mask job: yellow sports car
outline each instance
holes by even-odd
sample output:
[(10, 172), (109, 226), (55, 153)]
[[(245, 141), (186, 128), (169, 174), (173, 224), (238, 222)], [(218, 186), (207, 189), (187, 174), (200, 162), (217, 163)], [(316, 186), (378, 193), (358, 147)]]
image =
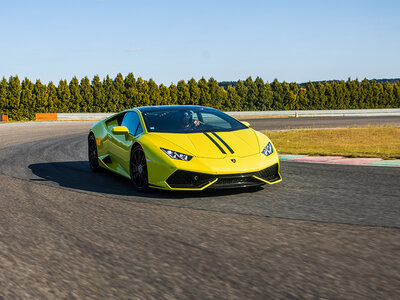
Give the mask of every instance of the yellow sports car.
[(222, 188), (243, 187), (277, 183), (282, 180), (279, 171), (279, 159), (275, 148), (267, 136), (250, 128), (248, 123), (239, 121), (216, 109), (199, 106), (175, 105), (171, 106), (162, 106), (142, 107), (126, 110), (99, 121), (91, 127), (88, 138), (89, 163), (92, 170), (97, 171), (103, 168), (110, 170), (130, 179), (135, 189), (139, 191), (145, 191), (149, 188), (153, 188), (169, 190), (202, 190), (212, 188)]

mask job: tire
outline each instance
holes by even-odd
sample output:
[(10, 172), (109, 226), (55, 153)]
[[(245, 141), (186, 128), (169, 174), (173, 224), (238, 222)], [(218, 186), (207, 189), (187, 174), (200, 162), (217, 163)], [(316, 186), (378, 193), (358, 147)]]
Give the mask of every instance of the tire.
[(89, 165), (92, 171), (95, 172), (99, 172), (101, 168), (99, 165), (98, 157), (97, 146), (95, 137), (93, 133), (90, 133), (89, 137), (88, 138), (88, 155)]
[(141, 192), (145, 192), (149, 190), (148, 183), (148, 173), (146, 159), (145, 154), (142, 148), (139, 144), (135, 144), (131, 152), (130, 167), (131, 182), (135, 190)]

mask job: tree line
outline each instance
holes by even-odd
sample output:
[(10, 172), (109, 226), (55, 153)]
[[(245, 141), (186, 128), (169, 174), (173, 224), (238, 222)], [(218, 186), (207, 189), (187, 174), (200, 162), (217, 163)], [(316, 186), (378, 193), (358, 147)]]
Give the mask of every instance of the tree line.
[(162, 84), (158, 84), (151, 79), (145, 80), (140, 77), (136, 78), (131, 72), (125, 77), (120, 73), (114, 78), (107, 76), (101, 80), (99, 76), (95, 75), (91, 81), (87, 76), (79, 80), (75, 76), (69, 83), (65, 80), (60, 80), (57, 86), (52, 82), (44, 85), (39, 79), (34, 83), (27, 78), (21, 80), (16, 76), (12, 76), (7, 80), (4, 76), (0, 82), (0, 113), (7, 114), (12, 120), (33, 120), (36, 113), (56, 112), (60, 113), (75, 112), (116, 112), (133, 107), (153, 105), (188, 104), (208, 106), (227, 111), (257, 110), (261, 111), (272, 110), (298, 110), (343, 109), (392, 108), (400, 108), (400, 82), (391, 82), (380, 83), (374, 80), (370, 81), (366, 79), (361, 81), (355, 80), (321, 82), (302, 85), (295, 83), (280, 82), (275, 79), (272, 83), (264, 82), (259, 76), (254, 80), (250, 77), (243, 81), (239, 80), (234, 86), (229, 85), (224, 88), (213, 78), (208, 79), (202, 78), (197, 81), (193, 78), (188, 81), (180, 80), (176, 85), (172, 83), (168, 86)]

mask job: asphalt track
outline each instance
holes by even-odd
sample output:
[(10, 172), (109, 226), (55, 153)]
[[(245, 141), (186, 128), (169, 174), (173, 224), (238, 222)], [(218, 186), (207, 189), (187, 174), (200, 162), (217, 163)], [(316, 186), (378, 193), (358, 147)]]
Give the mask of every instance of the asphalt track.
[[(195, 193), (169, 193), (154, 191), (147, 194), (136, 194), (125, 179), (107, 172), (92, 174), (88, 168), (86, 154), (86, 134), (90, 124), (82, 122), (65, 124), (37, 124), (0, 127), (0, 298), (71, 299), (263, 299), (271, 298), (394, 299), (400, 298), (400, 168), (361, 166), (346, 166), (282, 162), (283, 183), (262, 188), (233, 191)], [(254, 119), (249, 122), (256, 128), (280, 129), (287, 128), (287, 119)], [(296, 122), (303, 121), (298, 127), (312, 127), (310, 118), (293, 118)], [(388, 121), (379, 118), (366, 124), (399, 123), (400, 118)], [(344, 123), (335, 120), (322, 127), (338, 127)], [(351, 125), (358, 124), (354, 119)]]

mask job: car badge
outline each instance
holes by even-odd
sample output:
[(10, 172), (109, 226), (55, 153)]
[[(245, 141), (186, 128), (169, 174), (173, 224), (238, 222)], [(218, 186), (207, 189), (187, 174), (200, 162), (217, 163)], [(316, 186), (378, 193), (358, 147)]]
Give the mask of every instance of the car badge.
[(236, 163), (236, 159), (232, 159), (230, 160), (234, 163)]

